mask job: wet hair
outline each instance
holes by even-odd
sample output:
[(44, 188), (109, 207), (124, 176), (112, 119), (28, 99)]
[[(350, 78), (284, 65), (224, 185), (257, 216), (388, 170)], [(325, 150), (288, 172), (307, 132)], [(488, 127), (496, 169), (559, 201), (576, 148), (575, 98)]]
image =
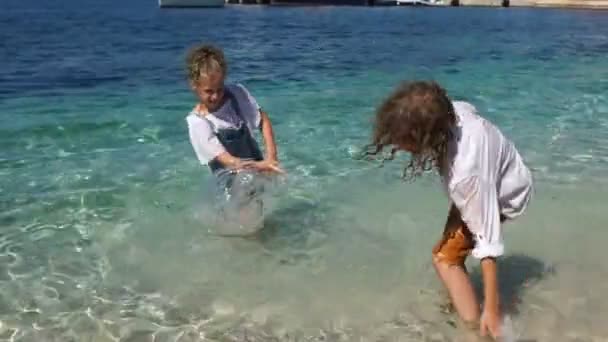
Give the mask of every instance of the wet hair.
[(402, 178), (412, 180), (424, 172), (435, 169), (443, 174), (444, 162), (447, 155), (448, 144), (452, 137), (452, 128), (456, 122), (456, 117), (453, 106), (444, 89), (434, 81), (416, 81), (401, 83), (391, 95), (384, 100), (376, 112), (372, 143), (366, 147), (365, 155), (372, 157), (381, 153), (386, 147), (390, 147), (390, 154), (381, 161), (394, 159), (395, 153), (404, 146), (412, 148), (410, 161), (404, 168)]
[(190, 82), (198, 82), (202, 76), (215, 72), (220, 72), (224, 75), (226, 75), (227, 69), (227, 63), (225, 59), (223, 51), (221, 49), (211, 45), (201, 45), (193, 48), (189, 51), (186, 58), (187, 72), (188, 78)]

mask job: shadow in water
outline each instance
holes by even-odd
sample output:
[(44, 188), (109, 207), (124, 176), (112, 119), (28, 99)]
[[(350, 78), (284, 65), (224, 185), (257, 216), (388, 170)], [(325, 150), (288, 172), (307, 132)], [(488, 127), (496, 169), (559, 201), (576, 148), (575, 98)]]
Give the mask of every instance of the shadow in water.
[(312, 227), (316, 227), (320, 226), (319, 215), (320, 208), (316, 205), (308, 202), (298, 202), (286, 207), (280, 208), (273, 211), (265, 217), (264, 227), (260, 232), (259, 237), (260, 241), (269, 243), (276, 239), (286, 239), (291, 240), (296, 239), (306, 233), (307, 229)]
[[(521, 297), (526, 288), (546, 277), (551, 275), (555, 272), (553, 268), (549, 266), (545, 263), (535, 258), (520, 254), (508, 255), (498, 259), (498, 272), (500, 297), (501, 303), (504, 303), (503, 309), (506, 314), (518, 314), (518, 306)], [(476, 266), (471, 273), (471, 278), (477, 292), (479, 298), (483, 298), (483, 281), (480, 267)]]

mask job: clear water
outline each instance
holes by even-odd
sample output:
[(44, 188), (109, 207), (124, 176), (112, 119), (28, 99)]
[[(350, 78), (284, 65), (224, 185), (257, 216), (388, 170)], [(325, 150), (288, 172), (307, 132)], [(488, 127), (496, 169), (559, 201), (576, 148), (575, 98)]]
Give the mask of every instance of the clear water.
[[(430, 248), (440, 235), (448, 207), (436, 179), (430, 176), (408, 185), (397, 179), (406, 156), (382, 168), (351, 158), (368, 141), (374, 108), (401, 79), (434, 78), (446, 86), (453, 97), (471, 101), (513, 139), (534, 171), (538, 191), (527, 215), (507, 227), (507, 255), (501, 262), (502, 297), (512, 320), (514, 336), (525, 341), (602, 341), (608, 339), (607, 314), (608, 267), (605, 261), (608, 184), (608, 12), (527, 9), (441, 8), (272, 8), (252, 6), (207, 10), (158, 10), (154, 1), (3, 1), (0, 13), (0, 322), (0, 340), (25, 341), (239, 341), (440, 341), (471, 340), (471, 335), (457, 326), (455, 317), (440, 312), (443, 297), (430, 265)], [(184, 81), (183, 62), (186, 48), (203, 40), (221, 44), (230, 60), (230, 78), (247, 86), (273, 118), (282, 162), (290, 174), (267, 214), (269, 230), (258, 240), (228, 239), (214, 236), (204, 214), (209, 171), (197, 164), (188, 141), (184, 117), (195, 102)], [(469, 261), (475, 278), (480, 279), (474, 260)]]

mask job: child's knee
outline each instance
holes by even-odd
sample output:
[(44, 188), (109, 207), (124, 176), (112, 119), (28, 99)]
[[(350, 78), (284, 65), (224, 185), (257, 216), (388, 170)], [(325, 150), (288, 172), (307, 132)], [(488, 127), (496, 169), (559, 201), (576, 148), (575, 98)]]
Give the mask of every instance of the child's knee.
[(467, 255), (466, 253), (450, 251), (451, 250), (433, 250), (432, 257), (432, 261), (435, 268), (455, 266), (464, 266)]
[(447, 264), (442, 257), (433, 252), (432, 255), (432, 262), (434, 267), (437, 268), (441, 267), (443, 263), (443, 265), (445, 265)]

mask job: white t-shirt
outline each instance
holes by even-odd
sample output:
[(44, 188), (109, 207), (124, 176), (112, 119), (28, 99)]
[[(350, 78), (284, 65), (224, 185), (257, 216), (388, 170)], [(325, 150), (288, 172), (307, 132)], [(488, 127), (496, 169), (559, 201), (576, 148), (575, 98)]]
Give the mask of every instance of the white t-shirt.
[(444, 181), (450, 200), (459, 210), (464, 221), (477, 241), (471, 255), (479, 259), (486, 257), (496, 257), (502, 255), (504, 251), (500, 218), (501, 214), (511, 220), (524, 212), (532, 195), (533, 189), (532, 175), (512, 142), (507, 139), (496, 126), (478, 115), (475, 107), (467, 102), (453, 101), (457, 119), (457, 126), (455, 130), (455, 140), (449, 145), (447, 162), (450, 166)]
[(206, 165), (215, 158), (226, 150), (217, 137), (216, 133), (219, 129), (230, 128), (238, 129), (241, 124), (246, 124), (252, 133), (259, 129), (261, 121), (260, 107), (254, 98), (243, 85), (239, 84), (233, 85), (226, 85), (226, 92), (231, 92), (238, 103), (241, 113), (239, 117), (236, 112), (236, 106), (226, 93), (224, 96), (227, 97), (223, 105), (214, 112), (206, 114), (197, 112), (194, 108), (186, 118), (188, 125), (190, 141), (200, 163)]

